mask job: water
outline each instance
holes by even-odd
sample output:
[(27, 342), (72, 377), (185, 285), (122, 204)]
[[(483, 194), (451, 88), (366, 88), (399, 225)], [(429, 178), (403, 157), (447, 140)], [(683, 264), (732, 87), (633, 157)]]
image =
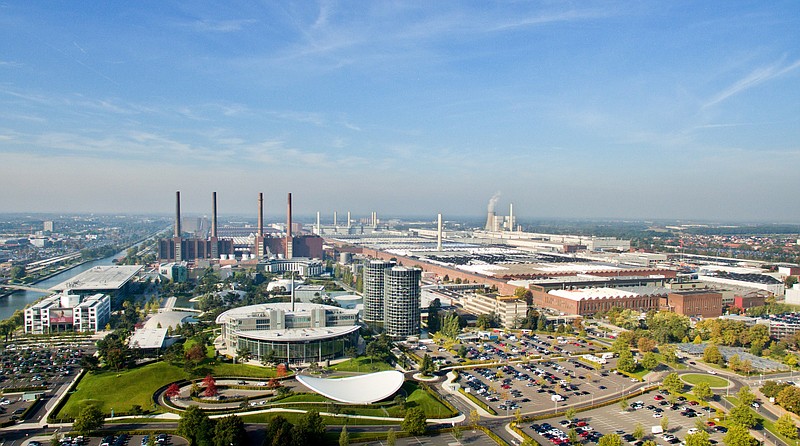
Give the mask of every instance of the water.
[[(122, 251), (118, 253), (108, 257), (89, 262), (58, 274), (31, 286), (47, 289), (59, 284), (95, 266), (108, 266), (113, 264), (113, 260), (124, 257), (127, 251)], [(4, 320), (12, 316), (15, 311), (23, 309), (28, 305), (42, 298), (46, 294), (32, 291), (18, 291), (6, 297), (0, 297), (0, 320)]]

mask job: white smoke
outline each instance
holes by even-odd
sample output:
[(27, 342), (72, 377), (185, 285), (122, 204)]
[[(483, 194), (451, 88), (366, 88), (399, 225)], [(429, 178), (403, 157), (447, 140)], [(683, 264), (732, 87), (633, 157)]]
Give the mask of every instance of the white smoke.
[(490, 198), (488, 205), (488, 213), (492, 213), (495, 211), (495, 207), (500, 198), (502, 192), (498, 191)]

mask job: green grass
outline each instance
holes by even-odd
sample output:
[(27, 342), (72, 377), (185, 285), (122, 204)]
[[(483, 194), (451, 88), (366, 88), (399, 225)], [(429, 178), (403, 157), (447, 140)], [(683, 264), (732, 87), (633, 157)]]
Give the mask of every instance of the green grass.
[[(796, 441), (788, 438), (780, 434), (775, 427), (773, 422), (760, 414), (752, 408), (750, 410), (756, 417), (759, 421), (759, 424), (773, 435), (781, 439), (785, 444), (790, 445)], [(739, 402), (738, 398), (733, 396), (723, 397), (727, 400), (733, 405), (737, 405)]]
[(317, 402), (329, 402), (329, 399), (321, 395), (309, 393), (300, 393), (288, 396), (275, 401), (275, 403), (294, 403)]
[(117, 373), (112, 371), (99, 373), (88, 373), (80, 381), (74, 393), (70, 397), (57, 416), (62, 418), (73, 417), (77, 416), (81, 409), (88, 405), (96, 405), (105, 415), (110, 415), (112, 409), (118, 414), (130, 411), (134, 405), (139, 405), (145, 410), (152, 409), (152, 394), (160, 387), (175, 381), (188, 378), (187, 374), (182, 368), (159, 362), (134, 369)]
[[(402, 389), (408, 394), (406, 401), (409, 407), (418, 407), (423, 410), (428, 418), (442, 418), (456, 415), (451, 410), (440, 402), (421, 386), (413, 382), (406, 381), (403, 385)], [(398, 414), (392, 416), (402, 417), (403, 415), (394, 411), (395, 407), (389, 409), (390, 414), (394, 412)]]
[(268, 378), (276, 377), (276, 370), (273, 368), (268, 368), (244, 364), (218, 363), (213, 364), (209, 364), (211, 374), (216, 377), (222, 377), (226, 376), (237, 377)]
[(720, 377), (711, 375), (701, 374), (684, 374), (679, 377), (684, 381), (692, 385), (696, 385), (702, 382), (706, 382), (710, 387), (715, 388), (723, 388), (727, 387), (730, 383), (727, 379)]
[(368, 357), (360, 357), (356, 358), (352, 358), (348, 360), (331, 366), (330, 369), (337, 371), (358, 372), (365, 372), (363, 373), (389, 370), (395, 369), (390, 364), (376, 359), (371, 359)]

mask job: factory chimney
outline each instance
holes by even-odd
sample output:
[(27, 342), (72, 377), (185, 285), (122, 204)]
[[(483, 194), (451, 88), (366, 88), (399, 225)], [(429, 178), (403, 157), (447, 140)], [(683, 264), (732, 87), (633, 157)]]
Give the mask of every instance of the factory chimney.
[(319, 211), (318, 211), (316, 215), (316, 229), (317, 235), (321, 235), (320, 213)]
[(347, 213), (347, 228), (349, 229), (351, 226), (351, 215), (349, 210)]
[(441, 253), (442, 251), (442, 215), (440, 212), (438, 215), (437, 221), (438, 219), (437, 226), (437, 252)]
[(258, 197), (258, 211), (257, 236), (262, 236), (264, 231), (263, 222), (263, 193), (259, 192)]
[(514, 230), (513, 202), (509, 206), (509, 222), (508, 226), (510, 231), (513, 232)]
[(337, 213), (338, 212), (334, 211), (333, 216), (333, 224), (335, 228), (337, 225)]
[(212, 219), (211, 236), (215, 238), (219, 236), (217, 230), (218, 226), (217, 215), (217, 193), (212, 191)]
[(292, 194), (288, 192), (287, 207), (287, 217), (286, 240), (286, 246), (285, 255), (286, 259), (291, 259), (293, 254), (292, 224)]
[(180, 191), (176, 191), (176, 212), (174, 230), (174, 237), (181, 237), (181, 223), (180, 200)]

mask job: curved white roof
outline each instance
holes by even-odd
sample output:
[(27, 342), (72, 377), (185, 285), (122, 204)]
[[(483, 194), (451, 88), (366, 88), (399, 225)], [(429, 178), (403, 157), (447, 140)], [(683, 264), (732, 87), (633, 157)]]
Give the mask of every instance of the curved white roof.
[(404, 376), (400, 371), (389, 370), (370, 374), (334, 379), (318, 378), (299, 374), (296, 379), (310, 390), (337, 401), (354, 404), (370, 404), (389, 397), (399, 390), (404, 381)]

